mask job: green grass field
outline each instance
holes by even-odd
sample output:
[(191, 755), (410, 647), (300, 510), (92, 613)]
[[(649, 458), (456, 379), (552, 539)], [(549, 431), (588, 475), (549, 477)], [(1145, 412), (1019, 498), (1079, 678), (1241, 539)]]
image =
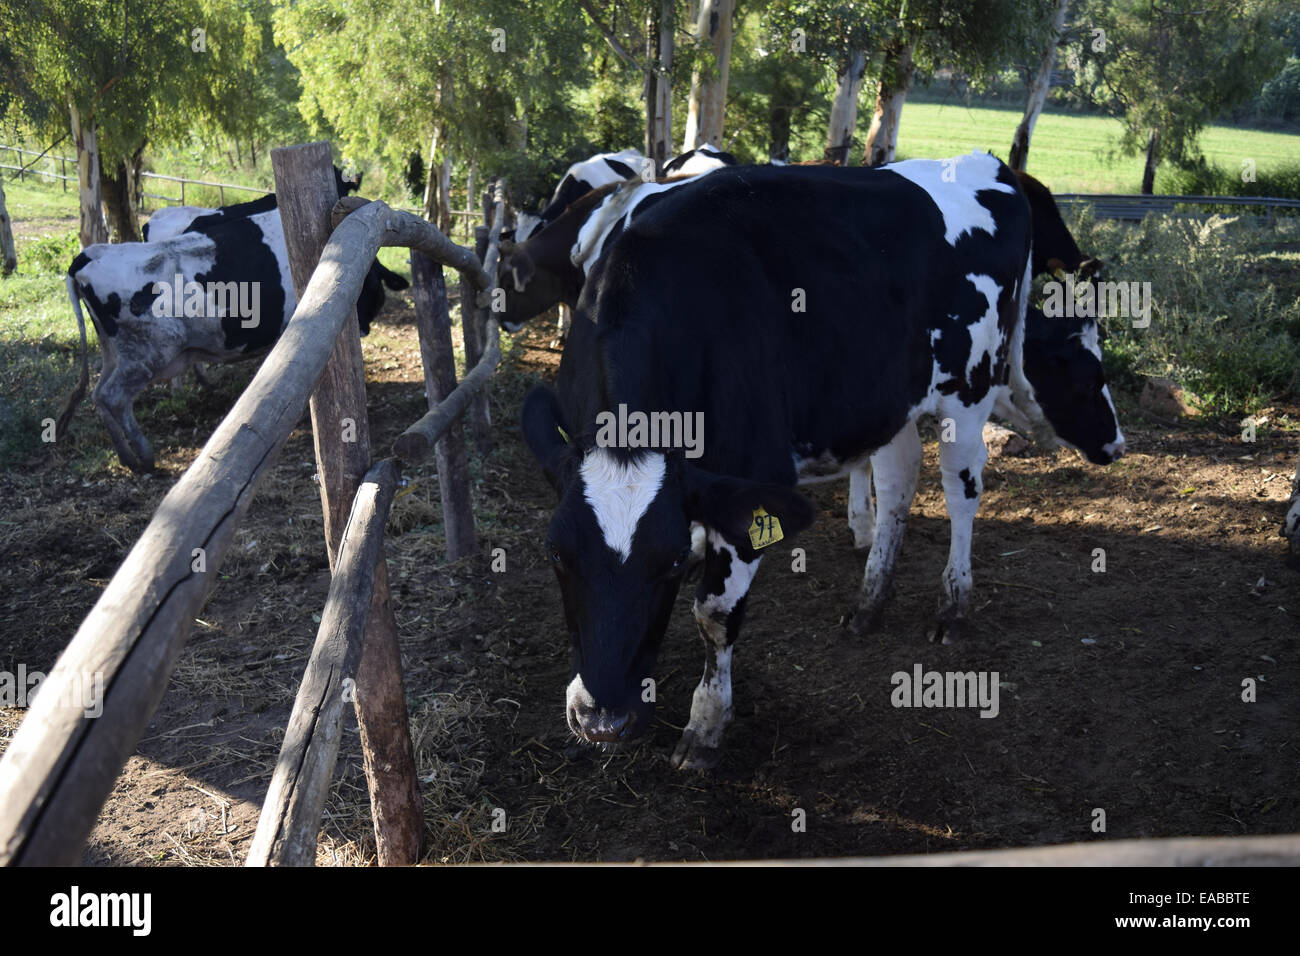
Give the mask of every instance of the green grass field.
[[(1055, 192), (1137, 193), (1140, 189), (1143, 157), (1123, 157), (1114, 152), (1121, 133), (1120, 121), (1106, 117), (1046, 112), (1037, 121), (1031, 145), (1027, 169)], [(987, 149), (1005, 159), (1021, 115), (1020, 110), (908, 101), (903, 110), (898, 143), (899, 158), (923, 158), (944, 157), (976, 149)], [(1199, 143), (1208, 161), (1230, 170), (1241, 170), (1242, 160), (1254, 158), (1258, 171), (1300, 162), (1300, 135), (1216, 126), (1204, 130)], [(1161, 192), (1166, 168), (1158, 169), (1155, 192)]]

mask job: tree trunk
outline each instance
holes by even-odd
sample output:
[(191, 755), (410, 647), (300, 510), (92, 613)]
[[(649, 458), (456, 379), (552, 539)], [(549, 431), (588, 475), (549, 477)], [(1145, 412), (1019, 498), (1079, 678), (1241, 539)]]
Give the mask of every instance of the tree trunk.
[(102, 215), (100, 160), (96, 139), (95, 124), (93, 120), (83, 126), (80, 109), (69, 100), (71, 135), (75, 146), (78, 166), (80, 220), (79, 238), (83, 248), (93, 244), (107, 242), (108, 238), (107, 229)]
[(708, 43), (714, 57), (714, 64), (707, 77), (698, 69), (693, 75), (684, 142), (683, 152), (705, 144), (721, 147), (733, 30), (733, 19), (735, 0), (700, 0), (696, 33), (697, 43)]
[(141, 236), (132, 187), (133, 179), (132, 171), (133, 163), (125, 160), (116, 163), (111, 173), (106, 169), (101, 169), (104, 208), (106, 213), (112, 242), (140, 242)]
[(0, 180), (0, 277), (7, 276), (15, 271), (17, 263), (10, 218), (7, 212), (2, 180)]
[[(826, 160), (841, 165), (848, 165), (858, 110), (858, 102), (866, 71), (866, 52), (861, 50), (855, 50), (850, 54), (847, 64), (837, 75), (836, 90), (831, 106), (828, 140), (824, 155)], [(787, 133), (789, 122), (787, 113)]]
[(789, 144), (791, 129), (791, 109), (787, 104), (779, 102), (774, 98), (769, 108), (769, 162), (788, 163), (790, 157)]
[(1030, 78), (1026, 105), (1023, 117), (1015, 132), (1010, 152), (1009, 165), (1013, 169), (1022, 171), (1026, 169), (1030, 142), (1036, 121), (1044, 106), (1050, 87), (1051, 74), (1056, 52), (1056, 48), (1063, 31), (1069, 0), (1057, 0), (1057, 6), (1052, 19), (1051, 28), (1042, 56), (1035, 72)]
[(441, 135), (441, 126), (436, 126), (432, 135), (429, 152), (429, 159), (426, 167), (428, 172), (426, 180), (422, 204), (422, 217), (431, 222), (437, 222), (439, 205), (437, 194), (441, 178), (436, 172), (439, 168), (436, 158)]
[(450, 236), (452, 219), (451, 210), (451, 178), (452, 158), (449, 154), (445, 154), (439, 173), (439, 195), (438, 199), (439, 213), (439, 227), (444, 235)]
[(662, 0), (658, 20), (658, 35), (654, 58), (648, 77), (647, 100), (647, 134), (645, 155), (654, 161), (656, 175), (661, 173), (664, 165), (670, 157), (672, 148), (672, 123), (671, 78), (675, 47), (675, 0)]
[(871, 166), (883, 165), (894, 160), (902, 108), (909, 88), (914, 66), (912, 58), (914, 41), (894, 44), (886, 50), (873, 117), (864, 152), (864, 164)]
[(1142, 195), (1149, 195), (1153, 194), (1154, 179), (1158, 158), (1160, 133), (1158, 129), (1152, 129), (1149, 133), (1148, 142), (1145, 157), (1145, 163), (1141, 189)]
[(143, 157), (146, 144), (142, 143), (133, 154), (130, 164), (130, 178), (131, 198), (138, 222), (138, 216), (143, 204), (143, 190), (142, 183)]

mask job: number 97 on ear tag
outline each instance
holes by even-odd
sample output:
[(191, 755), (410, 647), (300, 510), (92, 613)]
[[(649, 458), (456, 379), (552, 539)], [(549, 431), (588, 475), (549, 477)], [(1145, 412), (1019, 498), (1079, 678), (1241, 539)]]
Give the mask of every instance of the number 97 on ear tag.
[(751, 545), (754, 550), (759, 550), (781, 541), (784, 537), (778, 517), (768, 513), (760, 506), (753, 511), (753, 521), (748, 530)]

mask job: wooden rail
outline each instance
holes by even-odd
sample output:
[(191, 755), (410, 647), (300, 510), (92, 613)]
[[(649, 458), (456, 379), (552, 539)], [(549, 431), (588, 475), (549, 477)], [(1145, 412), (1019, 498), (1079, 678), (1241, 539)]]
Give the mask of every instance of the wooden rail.
[[(350, 317), (369, 266), (382, 244), (414, 247), (469, 276), (478, 289), (488, 289), (493, 282), (472, 251), (453, 244), (429, 223), (375, 202), (347, 217), (329, 238), (292, 317), (256, 375), (185, 474), (177, 481), (54, 667), (0, 762), (0, 864), (69, 865), (79, 862), (81, 849), (114, 782), (165, 692), (169, 675), (252, 499), (299, 419)], [(80, 698), (83, 686), (103, 686), (99, 717), (91, 717)], [(358, 683), (362, 683), (369, 661), (363, 655)]]

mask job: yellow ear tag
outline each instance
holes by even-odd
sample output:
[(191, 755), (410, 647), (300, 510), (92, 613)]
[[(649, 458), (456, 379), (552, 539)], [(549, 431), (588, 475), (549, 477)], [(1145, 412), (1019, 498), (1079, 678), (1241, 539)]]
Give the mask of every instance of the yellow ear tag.
[(767, 513), (764, 507), (760, 506), (753, 511), (754, 520), (748, 531), (753, 550), (759, 550), (782, 540), (784, 536), (777, 516)]
[(563, 428), (557, 425), (557, 430), (563, 439), (566, 444), (570, 443), (570, 439), (569, 435), (565, 432)]

